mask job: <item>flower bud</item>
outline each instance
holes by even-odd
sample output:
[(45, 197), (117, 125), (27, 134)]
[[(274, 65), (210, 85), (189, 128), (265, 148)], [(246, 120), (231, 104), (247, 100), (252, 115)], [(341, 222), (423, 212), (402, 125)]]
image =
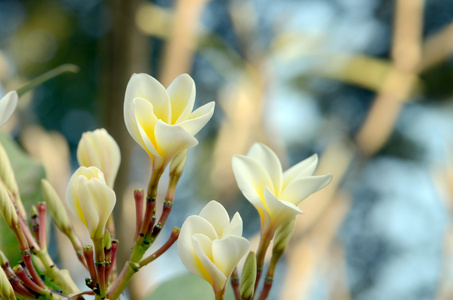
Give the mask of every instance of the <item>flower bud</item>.
[(89, 231), (92, 239), (100, 239), (103, 237), (106, 224), (108, 219), (111, 214), (116, 203), (116, 196), (113, 190), (106, 184), (103, 173), (97, 167), (80, 167), (72, 176), (68, 184), (66, 192), (66, 200), (71, 211), (76, 216), (85, 224)]
[(47, 205), (47, 207), (53, 218), (55, 223), (60, 230), (65, 233), (72, 229), (72, 225), (62, 201), (55, 190), (52, 186), (46, 179), (41, 179), (41, 186), (43, 197)]
[(16, 108), (18, 101), (18, 95), (16, 91), (9, 91), (4, 97), (0, 99), (0, 127), (2, 127), (10, 118), (14, 112)]
[(12, 228), (17, 226), (18, 224), (18, 218), (15, 207), (14, 206), (6, 189), (1, 183), (0, 186), (0, 210), (8, 226)]
[(5, 186), (12, 194), (17, 208), (20, 214), (25, 221), (26, 218), (26, 213), (21, 200), (18, 186), (10, 161), (6, 152), (2, 145), (0, 143), (0, 178), (3, 182)]
[(104, 240), (103, 238), (104, 248), (106, 250), (110, 250), (112, 246), (112, 241), (111, 234), (107, 231), (105, 231), (104, 234)]
[(283, 223), (276, 231), (274, 239), (273, 249), (273, 253), (276, 253), (284, 251), (292, 236), (295, 225), (295, 217), (293, 217)]
[(9, 264), (9, 262), (7, 258), (3, 252), (1, 250), (0, 253), (0, 267), (4, 267), (5, 265)]
[(240, 285), (240, 291), (241, 299), (252, 299), (254, 293), (257, 270), (256, 261), (256, 257), (254, 252), (250, 252), (247, 257), (245, 261), (242, 273)]
[(89, 132), (84, 132), (77, 148), (77, 158), (79, 165), (87, 167), (94, 166), (101, 170), (104, 174), (105, 180), (110, 187), (113, 188), (115, 179), (120, 165), (121, 157), (120, 150), (118, 145), (111, 135), (110, 136), (106, 130), (102, 128)]
[(16, 299), (13, 288), (10, 283), (5, 273), (1, 267), (0, 270), (0, 298), (3, 299), (15, 300)]

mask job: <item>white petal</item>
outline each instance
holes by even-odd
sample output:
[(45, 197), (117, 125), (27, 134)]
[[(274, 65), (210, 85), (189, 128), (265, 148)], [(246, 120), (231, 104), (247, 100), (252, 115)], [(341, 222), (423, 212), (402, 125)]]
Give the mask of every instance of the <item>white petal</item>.
[(95, 236), (99, 238), (103, 236), (105, 227), (108, 219), (112, 213), (114, 207), (116, 203), (116, 196), (113, 190), (104, 182), (96, 178), (94, 178), (88, 181), (88, 188), (92, 197), (91, 201), (92, 201), (96, 209), (99, 219), (97, 228)]
[[(160, 155), (157, 150), (155, 145), (152, 143), (155, 143), (155, 140), (151, 141), (144, 129), (141, 126), (137, 120), (136, 126), (139, 132), (140, 136), (140, 142), (137, 142), (148, 154), (152, 158), (156, 156), (160, 156)], [(155, 138), (154, 135), (153, 138)]]
[(313, 155), (298, 163), (287, 170), (283, 173), (283, 189), (285, 189), (287, 185), (296, 179), (303, 178), (303, 177), (312, 176), (317, 166), (318, 162), (318, 158), (317, 154), (313, 154)]
[(125, 115), (130, 113), (129, 111), (131, 108), (131, 102), (136, 98), (143, 98), (152, 103), (156, 117), (168, 123), (170, 119), (170, 101), (167, 92), (163, 86), (156, 79), (152, 77), (147, 74), (139, 73), (141, 74), (133, 74), (127, 86), (126, 90), (124, 108)]
[(177, 124), (183, 120), (187, 119), (191, 113), (194, 105), (196, 91), (195, 84), (192, 78), (187, 74), (182, 74), (175, 79), (170, 85), (167, 89), (171, 104), (171, 124)]
[(79, 176), (78, 178), (76, 191), (80, 206), (85, 220), (85, 224), (89, 231), (91, 237), (94, 237), (97, 228), (99, 223), (99, 217), (95, 206), (93, 201), (92, 190), (88, 186), (88, 179), (84, 176)]
[(213, 241), (212, 246), (212, 255), (214, 264), (218, 267), (226, 277), (229, 277), (234, 269), (237, 265), (240, 260), (244, 255), (247, 251), (249, 247), (249, 241), (242, 237), (233, 236), (229, 236), (223, 239)]
[(201, 217), (197, 216), (189, 216), (184, 222), (181, 229), (177, 244), (177, 249), (181, 260), (188, 270), (193, 273), (199, 276), (203, 276), (200, 270), (199, 262), (193, 245), (192, 235), (199, 233), (206, 236), (212, 240), (218, 237), (214, 228), (208, 221)]
[(323, 188), (329, 184), (332, 179), (331, 173), (326, 175), (316, 176), (312, 176), (294, 180), (285, 189), (279, 197), (283, 200), (288, 201), (296, 205), (297, 205), (310, 195), (315, 192)]
[(225, 237), (229, 235), (242, 236), (243, 224), (242, 219), (238, 212), (236, 212), (231, 220), (231, 222), (224, 228), (223, 232), (224, 233), (220, 236)]
[(212, 285), (215, 292), (222, 290), (228, 278), (214, 263), (211, 259), (211, 257), (208, 257), (206, 253), (204, 252), (202, 247), (206, 247), (206, 245), (201, 245), (198, 240), (194, 237), (193, 242), (195, 252), (200, 262), (206, 271), (210, 276), (203, 276), (204, 279), (208, 281)]
[(222, 237), (224, 230), (224, 228), (228, 226), (230, 222), (229, 216), (227, 212), (223, 206), (219, 202), (212, 200), (203, 208), (199, 214), (199, 216), (205, 219), (210, 222), (216, 231), (218, 238)]
[(239, 188), (244, 195), (246, 199), (250, 201), (256, 208), (266, 209), (265, 205), (263, 201), (264, 197), (264, 188), (267, 186), (272, 186), (272, 182), (269, 176), (264, 168), (256, 161), (251, 158), (241, 155), (235, 155), (232, 160), (234, 174)]
[(282, 222), (293, 216), (297, 214), (301, 214), (302, 212), (297, 206), (292, 203), (286, 201), (282, 201), (275, 196), (267, 187), (265, 190), (265, 200), (268, 208), (268, 212), (271, 218), (271, 222), (275, 228), (279, 226)]
[(196, 110), (190, 115), (188, 119), (185, 120), (181, 118), (177, 123), (179, 125), (185, 129), (189, 133), (193, 135), (197, 134), (206, 124), (211, 118), (214, 112), (215, 104), (214, 102), (209, 102)]
[(175, 155), (184, 150), (193, 147), (198, 144), (198, 141), (191, 135), (179, 126), (175, 125), (169, 125), (159, 120), (156, 125), (155, 131), (155, 135), (157, 150), (161, 157), (168, 163)]
[(2, 127), (10, 118), (14, 112), (17, 106), (18, 100), (18, 95), (16, 91), (9, 91), (4, 97), (0, 99), (0, 127)]
[(93, 167), (86, 167), (82, 166), (77, 169), (71, 177), (67, 186), (66, 193), (66, 200), (69, 208), (74, 215), (78, 217), (86, 224), (77, 194), (78, 177), (82, 175), (88, 179), (95, 177), (103, 177), (102, 173), (97, 168)]
[(255, 143), (248, 152), (247, 156), (257, 161), (266, 171), (269, 175), (272, 181), (272, 185), (268, 185), (271, 191), (277, 194), (280, 192), (282, 184), (282, 169), (280, 161), (274, 152), (270, 148), (263, 144), (259, 143)]

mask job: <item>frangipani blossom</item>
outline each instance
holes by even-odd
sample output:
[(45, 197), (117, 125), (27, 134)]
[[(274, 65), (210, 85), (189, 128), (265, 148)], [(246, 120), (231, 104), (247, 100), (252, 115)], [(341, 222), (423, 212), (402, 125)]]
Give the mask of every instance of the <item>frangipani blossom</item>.
[(332, 174), (313, 176), (315, 170), (318, 162), (318, 158), (316, 154), (300, 162), (284, 172), (277, 156), (270, 148), (260, 143), (255, 143), (246, 156), (242, 155), (235, 155), (233, 158), (233, 169), (239, 188), (247, 199), (253, 204), (260, 214), (262, 231), (275, 230), (285, 221), (298, 214), (302, 213), (298, 206), (306, 198), (313, 193), (323, 188), (331, 182)]
[(201, 130), (213, 115), (214, 107), (214, 102), (209, 103), (192, 112), (195, 100), (195, 85), (191, 77), (186, 74), (178, 76), (170, 85), (167, 90), (154, 78), (146, 74), (134, 74), (129, 81), (126, 91), (124, 106), (124, 118), (127, 129), (133, 138), (151, 157), (154, 168), (165, 167), (179, 152), (199, 144), (193, 136)]
[(235, 213), (231, 221), (225, 208), (219, 203), (215, 201), (210, 201), (202, 210), (198, 216), (194, 215), (187, 218), (182, 226), (178, 241), (178, 252), (182, 261), (189, 271), (209, 282), (212, 286), (216, 294), (223, 291), (227, 282), (229, 277), (240, 260), (248, 250), (249, 244), (248, 240), (242, 237), (242, 220), (239, 214)]
[(7, 122), (15, 111), (18, 101), (18, 95), (16, 91), (9, 91), (4, 97), (0, 99), (0, 127), (7, 123)]
[(84, 223), (88, 229), (92, 239), (99, 239), (103, 237), (106, 224), (108, 219), (111, 214), (116, 203), (116, 196), (113, 190), (106, 184), (103, 173), (97, 167), (91, 167), (87, 168), (82, 166), (73, 174), (68, 184), (66, 192), (66, 199), (69, 207), (73, 214), (79, 218)]
[(100, 169), (103, 173), (106, 181), (109, 186), (113, 188), (115, 179), (120, 165), (121, 157), (120, 150), (118, 145), (111, 135), (110, 136), (106, 130), (102, 128), (103, 129), (97, 129), (93, 131), (83, 133), (82, 137), (78, 145), (77, 152), (77, 158), (79, 165), (87, 167), (94, 166)]

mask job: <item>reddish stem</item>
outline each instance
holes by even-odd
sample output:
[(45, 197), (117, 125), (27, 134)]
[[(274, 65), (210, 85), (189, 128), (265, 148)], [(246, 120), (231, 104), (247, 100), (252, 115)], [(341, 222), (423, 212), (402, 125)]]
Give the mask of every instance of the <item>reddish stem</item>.
[(144, 195), (144, 191), (140, 189), (141, 190), (135, 190), (134, 193), (135, 204), (136, 214), (136, 228), (135, 239), (137, 239), (138, 235), (139, 235), (143, 220), (143, 205)]
[(94, 285), (98, 282), (96, 270), (94, 260), (94, 252), (91, 245), (87, 245), (83, 247), (83, 253), (85, 260), (86, 261), (88, 270), (90, 274), (90, 276)]
[(148, 264), (156, 259), (168, 250), (174, 243), (178, 238), (179, 237), (180, 229), (175, 227), (172, 232), (169, 238), (164, 245), (148, 257), (140, 261), (139, 265), (142, 267)]
[(41, 287), (44, 288), (46, 288), (46, 286), (42, 280), (41, 279), (33, 265), (30, 252), (31, 251), (27, 250), (22, 253), (22, 260), (24, 263), (26, 268), (31, 276), (33, 281)]
[(39, 229), (38, 244), (39, 244), (41, 248), (46, 248), (47, 243), (46, 230), (46, 211), (47, 207), (45, 202), (39, 202), (37, 208), (38, 208), (39, 220)]
[(11, 267), (10, 266), (8, 261), (6, 261), (4, 265), (1, 266), (6, 275), (14, 289), (18, 294), (28, 297), (34, 297), (35, 295), (25, 287), (22, 283), (18, 278)]
[[(38, 252), (41, 250), (35, 239), (33, 237), (28, 226), (25, 223), (21, 216), (18, 213), (18, 222), (21, 228), (17, 230), (16, 237), (21, 240), (19, 243), (19, 247), (21, 247), (21, 243), (23, 243), (22, 247), (26, 246), (25, 247), (25, 248), (19, 250), (23, 251), (27, 249), (29, 249)], [(23, 239), (25, 239), (25, 244), (23, 240)]]
[(106, 282), (108, 282), (108, 280), (111, 274), (114, 274), (116, 271), (116, 255), (119, 243), (119, 241), (117, 240), (112, 240), (112, 243), (110, 251), (110, 262), (106, 267)]
[(33, 232), (34, 235), (37, 240), (39, 236), (39, 228), (40, 226), (38, 216), (37, 214), (33, 214), (31, 217), (31, 225)]
[(19, 279), (23, 282), (24, 285), (33, 291), (41, 295), (46, 294), (47, 290), (46, 289), (41, 287), (36, 283), (30, 279), (26, 273), (24, 268), (20, 265), (18, 265), (13, 269), (15, 269), (15, 273)]
[(152, 218), (155, 212), (156, 198), (147, 197), (146, 204), (145, 216), (144, 216), (139, 235), (137, 239), (137, 244), (141, 244), (147, 232)]

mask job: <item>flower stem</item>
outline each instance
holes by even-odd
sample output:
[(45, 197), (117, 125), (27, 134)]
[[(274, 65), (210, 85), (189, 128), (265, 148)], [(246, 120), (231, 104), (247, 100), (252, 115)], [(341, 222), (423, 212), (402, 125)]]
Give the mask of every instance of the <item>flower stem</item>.
[(217, 292), (215, 292), (215, 300), (224, 300), (225, 288), (223, 288), (223, 289)]
[(240, 300), (240, 292), (239, 281), (239, 277), (238, 273), (237, 268), (235, 268), (231, 276), (230, 282), (234, 293), (235, 299), (236, 300)]
[(267, 297), (272, 287), (275, 270), (276, 266), (284, 251), (282, 250), (283, 251), (278, 251), (273, 253), (271, 259), (266, 275), (264, 285), (259, 297), (258, 300), (265, 300)]
[(170, 248), (178, 238), (179, 237), (180, 229), (175, 227), (172, 232), (169, 238), (165, 244), (155, 252), (146, 258), (140, 261), (139, 265), (142, 267), (150, 263), (156, 259)]
[(257, 288), (258, 287), (264, 263), (265, 255), (274, 234), (274, 230), (270, 229), (268, 229), (265, 233), (261, 235), (260, 240), (259, 246), (256, 254), (257, 268), (257, 272), (255, 284), (255, 292)]
[(128, 261), (126, 263), (117, 279), (112, 285), (109, 290), (107, 296), (108, 299), (113, 300), (118, 299), (119, 296), (122, 292), (127, 286), (130, 280), (135, 273), (140, 269), (140, 265), (137, 263), (133, 263), (135, 262)]

